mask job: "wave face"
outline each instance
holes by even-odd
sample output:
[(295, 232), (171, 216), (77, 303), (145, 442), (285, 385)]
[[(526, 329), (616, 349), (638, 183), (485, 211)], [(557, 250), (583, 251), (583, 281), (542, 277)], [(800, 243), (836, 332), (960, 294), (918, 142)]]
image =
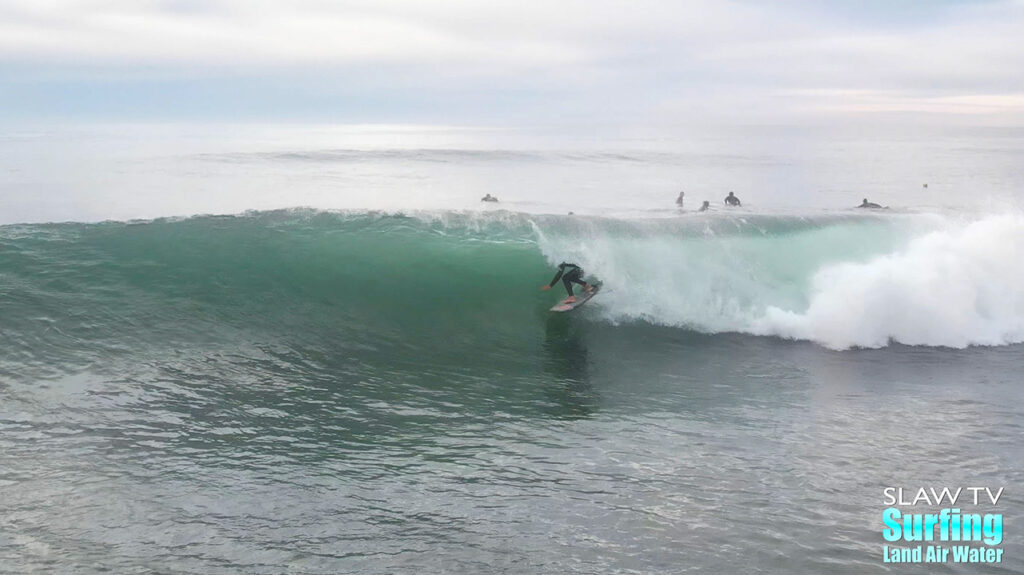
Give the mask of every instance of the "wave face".
[(1024, 341), (1024, 218), (1014, 214), (958, 223), (938, 216), (858, 215), (798, 217), (688, 217), (642, 220), (438, 212), (411, 216), (290, 210), (231, 216), (121, 223), (23, 225), (0, 227), (0, 313), (4, 318), (5, 372), (40, 375), (70, 369), (99, 368), (147, 349), (184, 352), (235, 342), (332, 342), (354, 365), (380, 358), (419, 365), (460, 363), (471, 349), (513, 362), (531, 354), (555, 296), (539, 290), (559, 261), (575, 261), (605, 284), (604, 293), (576, 315), (589, 321), (640, 322), (710, 333), (735, 332), (809, 340), (834, 349), (884, 346), (892, 342), (926, 346), (1004, 345)]

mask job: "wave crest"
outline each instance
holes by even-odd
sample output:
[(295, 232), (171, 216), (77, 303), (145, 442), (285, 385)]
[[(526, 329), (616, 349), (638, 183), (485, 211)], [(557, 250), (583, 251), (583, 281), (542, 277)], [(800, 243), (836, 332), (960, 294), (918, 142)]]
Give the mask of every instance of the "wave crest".
[(1024, 218), (1017, 216), (999, 216), (972, 223), (962, 228), (934, 231), (915, 239), (904, 249), (861, 263), (845, 263), (827, 266), (815, 273), (808, 308), (801, 312), (770, 305), (763, 318), (753, 324), (752, 332), (812, 340), (832, 348), (881, 347), (892, 341), (910, 345), (944, 346), (960, 348), (972, 345), (1000, 345), (1024, 342), (1024, 258), (1020, 246), (1024, 245)]
[(571, 257), (603, 279), (611, 292), (601, 298), (605, 318), (614, 321), (644, 320), (655, 324), (683, 327), (709, 333), (739, 332), (813, 341), (830, 348), (881, 347), (893, 342), (927, 346), (1001, 345), (1024, 342), (1024, 261), (1019, 247), (1024, 244), (1024, 217), (1017, 215), (992, 216), (968, 223), (933, 216), (911, 216), (790, 219), (771, 218), (718, 221), (699, 229), (659, 226), (635, 227), (627, 231), (579, 230), (572, 234), (539, 230), (540, 244), (550, 262)]

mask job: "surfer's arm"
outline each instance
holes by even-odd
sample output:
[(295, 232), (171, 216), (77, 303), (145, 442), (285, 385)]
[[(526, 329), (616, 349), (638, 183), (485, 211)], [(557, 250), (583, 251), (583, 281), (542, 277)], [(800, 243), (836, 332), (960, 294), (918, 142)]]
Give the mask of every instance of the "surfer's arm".
[(548, 285), (549, 288), (554, 286), (559, 280), (562, 276), (564, 272), (564, 268), (560, 266), (558, 271), (554, 277)]

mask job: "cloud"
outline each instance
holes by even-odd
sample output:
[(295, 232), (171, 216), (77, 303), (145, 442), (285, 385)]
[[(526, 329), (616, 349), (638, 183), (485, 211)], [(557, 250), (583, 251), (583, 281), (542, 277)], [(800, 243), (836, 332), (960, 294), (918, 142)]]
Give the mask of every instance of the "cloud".
[[(4, 3), (0, 8), (0, 52), (4, 59), (57, 63), (78, 62), (99, 65), (186, 65), (200, 67), (231, 65), (245, 67), (385, 63), (491, 63), (499, 65), (529, 65), (534, 63), (571, 64), (578, 55), (573, 46), (539, 34), (511, 34), (510, 22), (501, 20), (501, 10), (488, 18), (478, 5), (473, 13), (448, 10), (422, 11), (417, 3), (386, 1), (375, 3), (349, 2), (334, 3), (309, 1), (285, 2), (214, 0), (200, 7), (179, 2), (154, 2), (79, 0), (61, 3)], [(520, 21), (523, 13), (511, 14)]]
[(296, 0), (289, 2), (262, 0), (0, 0), (0, 70), (10, 81), (55, 83), (150, 80), (241, 77), (263, 81), (304, 79), (295, 85), (342, 85), (371, 99), (373, 90), (414, 90), (426, 98), (472, 98), (517, 93), (526, 101), (548, 98), (574, 115), (696, 110), (727, 116), (735, 108), (771, 114), (767, 101), (799, 114), (797, 102), (813, 102), (810, 112), (857, 113), (884, 108), (947, 114), (1010, 114), (1019, 112), (1020, 95), (1024, 93), (1024, 1), (973, 2), (843, 1), (828, 4), (799, 0), (769, 3), (732, 0), (557, 1)]

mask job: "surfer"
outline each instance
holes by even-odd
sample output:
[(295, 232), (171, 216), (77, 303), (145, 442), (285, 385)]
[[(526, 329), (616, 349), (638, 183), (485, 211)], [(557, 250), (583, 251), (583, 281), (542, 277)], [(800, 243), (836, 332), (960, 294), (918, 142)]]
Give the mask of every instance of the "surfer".
[(699, 210), (699, 212), (704, 212), (708, 210), (710, 206), (710, 202), (705, 200)]
[(568, 293), (568, 297), (564, 303), (571, 303), (575, 301), (572, 283), (581, 284), (587, 292), (593, 291), (593, 287), (581, 279), (585, 271), (576, 264), (564, 262), (558, 265), (558, 271), (550, 283), (541, 287), (542, 290), (549, 290), (561, 279)]
[(675, 202), (678, 207), (681, 208), (683, 207), (684, 199), (684, 192), (680, 191), (678, 196)]
[(737, 206), (737, 207), (741, 206), (741, 202), (740, 202), (739, 198), (734, 195), (734, 192), (730, 191), (728, 195), (724, 200), (725, 204), (731, 206)]
[(870, 202), (865, 197), (862, 202), (858, 207), (861, 208), (879, 209), (883, 207), (876, 203)]
[(492, 196), (488, 193), (480, 200), (483, 202), (497, 202), (499, 201), (496, 197)]

